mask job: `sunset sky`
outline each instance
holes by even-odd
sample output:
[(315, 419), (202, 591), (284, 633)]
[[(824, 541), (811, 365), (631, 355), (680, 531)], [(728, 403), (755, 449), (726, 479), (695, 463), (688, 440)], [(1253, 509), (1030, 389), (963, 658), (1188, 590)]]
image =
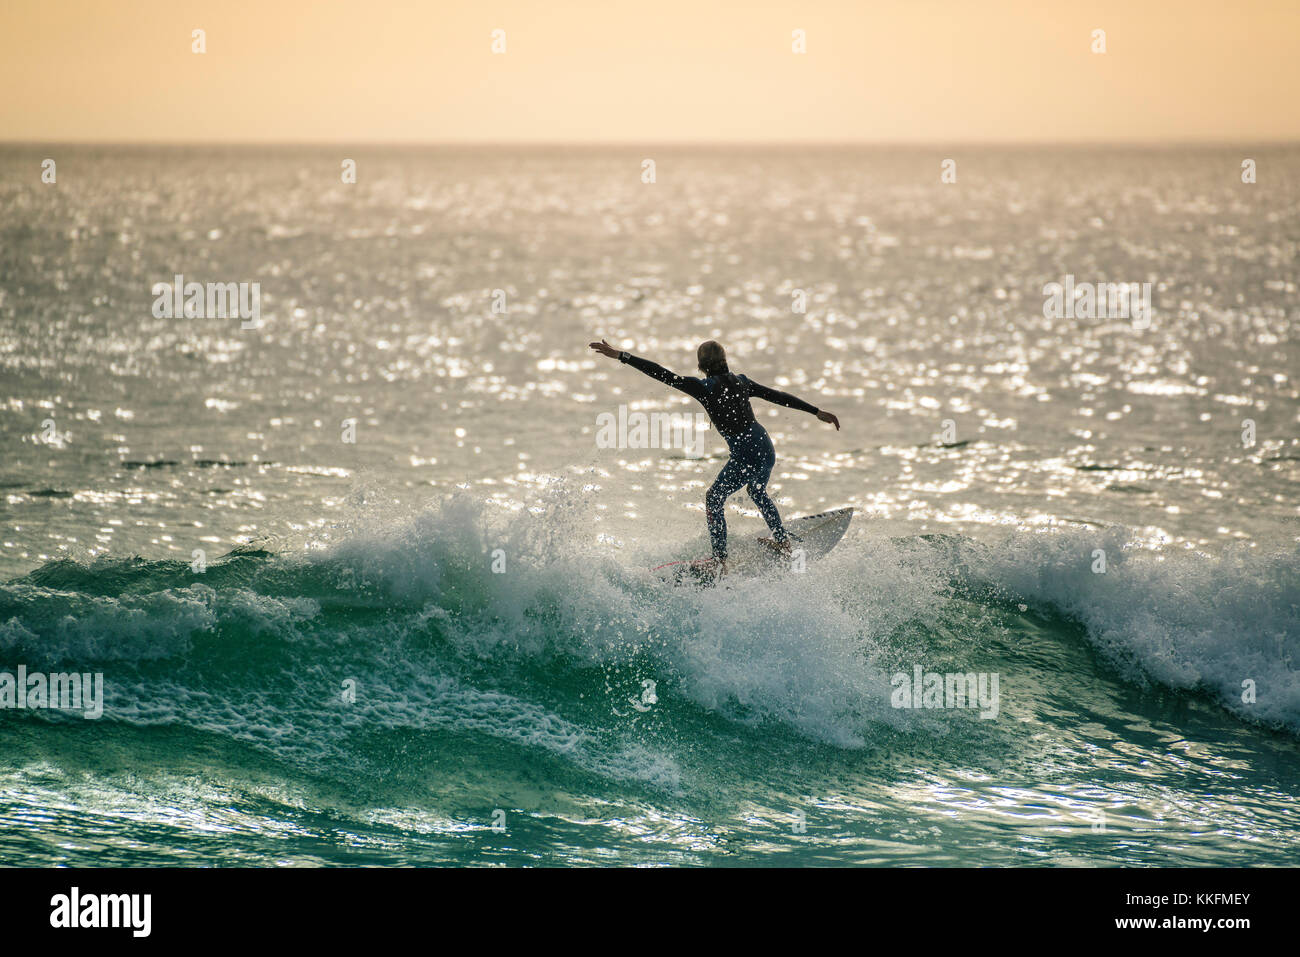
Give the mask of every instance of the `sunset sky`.
[[(370, 0), (364, 3), (316, 0), (0, 0), (0, 139), (9, 141), (608, 142), (772, 141), (805, 142), (1247, 141), (1300, 139), (1300, 0), (786, 0), (522, 0)], [(194, 28), (206, 30), (207, 53), (190, 52)], [(1091, 53), (1093, 29), (1106, 30), (1106, 54)], [(794, 29), (806, 30), (807, 54), (790, 51)], [(506, 53), (491, 52), (493, 29), (505, 30)]]

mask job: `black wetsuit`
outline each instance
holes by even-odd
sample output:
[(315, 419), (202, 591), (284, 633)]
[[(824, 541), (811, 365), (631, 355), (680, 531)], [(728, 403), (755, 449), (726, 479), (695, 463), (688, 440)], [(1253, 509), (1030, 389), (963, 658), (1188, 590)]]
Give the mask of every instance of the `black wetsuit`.
[(619, 360), (701, 402), (714, 426), (728, 443), (731, 456), (706, 495), (706, 516), (714, 557), (721, 560), (726, 558), (725, 499), (746, 484), (749, 494), (770, 528), (776, 541), (783, 542), (788, 538), (776, 507), (765, 490), (775, 459), (774, 447), (766, 430), (757, 422), (750, 404), (751, 396), (815, 415), (820, 410), (797, 397), (759, 384), (742, 375), (728, 373), (702, 378), (682, 376), (646, 359), (621, 351)]

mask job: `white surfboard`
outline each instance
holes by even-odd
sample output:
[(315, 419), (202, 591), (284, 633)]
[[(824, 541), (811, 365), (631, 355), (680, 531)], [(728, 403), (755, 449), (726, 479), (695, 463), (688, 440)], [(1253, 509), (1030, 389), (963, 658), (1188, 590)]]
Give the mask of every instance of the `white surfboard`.
[[(792, 561), (809, 561), (818, 559), (830, 552), (846, 533), (854, 510), (849, 507), (785, 521), (784, 525), (790, 536), (791, 555), (785, 556), (757, 538), (741, 539), (731, 535), (728, 549), (727, 576), (751, 576), (765, 574), (788, 567)], [(665, 581), (677, 584), (712, 584), (715, 569), (710, 559), (694, 559), (667, 563), (653, 568), (653, 572)]]

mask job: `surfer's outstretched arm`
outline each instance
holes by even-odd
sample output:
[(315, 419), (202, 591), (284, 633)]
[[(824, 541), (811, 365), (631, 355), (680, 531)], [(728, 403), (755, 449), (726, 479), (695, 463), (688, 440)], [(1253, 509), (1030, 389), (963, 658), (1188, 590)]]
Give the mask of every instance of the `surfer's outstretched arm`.
[(679, 375), (647, 359), (613, 349), (605, 340), (590, 343), (590, 348), (611, 358), (616, 358), (655, 379), (698, 399), (705, 393), (704, 380), (697, 378)]
[(791, 394), (767, 387), (750, 380), (746, 377), (751, 395), (782, 406), (809, 413), (816, 416), (822, 421), (834, 424), (837, 430), (840, 428), (838, 418), (832, 413), (822, 410)]

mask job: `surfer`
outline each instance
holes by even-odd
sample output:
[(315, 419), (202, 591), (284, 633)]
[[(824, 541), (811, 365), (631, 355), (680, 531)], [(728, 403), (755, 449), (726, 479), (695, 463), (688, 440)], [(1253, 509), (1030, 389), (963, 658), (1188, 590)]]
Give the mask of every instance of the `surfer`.
[(730, 372), (722, 344), (712, 340), (702, 343), (697, 349), (697, 364), (705, 379), (679, 375), (651, 361), (613, 348), (604, 339), (589, 344), (592, 350), (632, 366), (647, 375), (689, 395), (703, 405), (713, 424), (729, 445), (730, 457), (706, 494), (706, 520), (712, 547), (714, 569), (718, 575), (725, 573), (727, 553), (725, 500), (743, 485), (774, 535), (769, 546), (786, 555), (790, 552), (789, 537), (766, 488), (775, 460), (774, 446), (766, 429), (756, 420), (749, 399), (760, 398), (779, 405), (809, 413), (840, 429), (838, 418), (790, 394), (772, 389)]

